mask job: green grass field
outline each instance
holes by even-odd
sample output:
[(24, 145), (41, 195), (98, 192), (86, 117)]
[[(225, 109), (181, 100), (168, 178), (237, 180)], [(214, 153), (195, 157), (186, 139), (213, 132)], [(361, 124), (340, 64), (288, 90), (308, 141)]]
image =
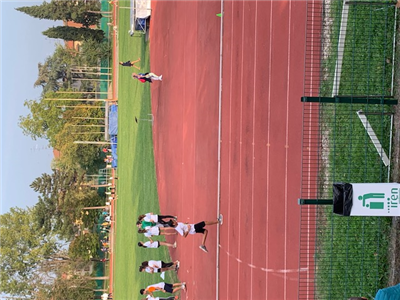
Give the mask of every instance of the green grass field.
[[(351, 296), (368, 296), (375, 295), (377, 289), (387, 286), (389, 264), (388, 263), (389, 235), (391, 223), (391, 218), (364, 217), (342, 217), (333, 215), (331, 208), (322, 208), (319, 213), (317, 229), (318, 239), (316, 254), (317, 267), (316, 271), (317, 291), (319, 299), (344, 299)], [(355, 5), (350, 7), (341, 78), (339, 95), (390, 95), (391, 87), (391, 61), (393, 41), (394, 8), (363, 5)], [(376, 105), (336, 104), (322, 104), (321, 109), (321, 134), (328, 137), (326, 146), (328, 161), (323, 167), (325, 171), (321, 177), (321, 186), (329, 187), (331, 182), (386, 182), (388, 172), (357, 115), (356, 111), (384, 113), (392, 110), (390, 106)], [(339, 33), (342, 1), (333, 1), (331, 13), (332, 22), (331, 35), (332, 48), (324, 64), (326, 76), (321, 88), (321, 96), (331, 96), (333, 84), (333, 77), (337, 54), (336, 46)], [(390, 117), (382, 115), (371, 115), (367, 117), (388, 155), (389, 153), (389, 143)], [(332, 198), (332, 190), (328, 189), (323, 192), (327, 198)]]
[[(118, 299), (139, 299), (139, 290), (150, 284), (163, 281), (157, 274), (138, 273), (138, 268), (142, 261), (151, 259), (169, 261), (169, 252), (163, 247), (156, 249), (144, 249), (137, 246), (138, 241), (145, 240), (144, 236), (137, 234), (136, 225), (137, 215), (148, 212), (159, 212), (153, 149), (152, 128), (150, 122), (142, 121), (137, 124), (133, 118), (146, 118), (151, 112), (150, 85), (141, 83), (131, 78), (131, 73), (137, 71), (133, 68), (120, 67), (118, 87), (119, 92), (118, 109), (118, 174), (119, 178), (117, 186), (118, 190), (115, 258), (114, 275), (114, 296)], [(143, 71), (149, 71), (149, 45), (142, 36), (136, 37), (130, 37), (128, 33), (130, 26), (129, 10), (120, 8), (119, 25), (119, 59), (125, 61), (141, 58), (139, 65)], [(166, 272), (166, 282), (176, 282), (176, 276), (172, 278), (170, 272)], [(120, 1), (120, 6), (129, 6), (130, 1)]]

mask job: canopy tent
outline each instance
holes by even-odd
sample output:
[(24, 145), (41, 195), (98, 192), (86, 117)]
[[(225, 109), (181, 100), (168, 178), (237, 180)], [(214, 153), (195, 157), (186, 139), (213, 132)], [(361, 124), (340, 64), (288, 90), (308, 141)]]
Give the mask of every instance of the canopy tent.
[(131, 28), (130, 27), (129, 33), (131, 36), (134, 35), (135, 31), (145, 34), (147, 30), (146, 20), (150, 17), (151, 13), (151, 0), (131, 0), (131, 16), (130, 20)]
[(111, 147), (111, 153), (113, 157), (111, 164), (112, 167), (115, 168), (117, 167), (117, 144), (118, 124), (118, 106), (116, 105), (112, 105), (110, 106), (109, 115), (109, 126), (108, 128), (110, 137)]

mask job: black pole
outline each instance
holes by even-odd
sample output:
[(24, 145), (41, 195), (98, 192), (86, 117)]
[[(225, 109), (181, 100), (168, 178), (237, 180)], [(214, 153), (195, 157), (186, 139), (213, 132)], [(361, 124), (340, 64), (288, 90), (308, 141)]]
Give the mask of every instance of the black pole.
[(298, 200), (298, 204), (301, 205), (333, 205), (333, 200), (331, 199), (305, 199), (299, 198)]

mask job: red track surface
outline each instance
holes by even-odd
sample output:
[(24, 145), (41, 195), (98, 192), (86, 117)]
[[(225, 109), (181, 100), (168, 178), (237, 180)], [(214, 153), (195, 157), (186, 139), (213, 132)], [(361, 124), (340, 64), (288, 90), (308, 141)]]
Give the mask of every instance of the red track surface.
[[(303, 83), (306, 1), (234, 1), (224, 3), (223, 74), (222, 93), (221, 186), (221, 212), (224, 216), (224, 223), (221, 227), (220, 250), (219, 299), (297, 299), (299, 243), (299, 208), (296, 201), (299, 196), (301, 163), (301, 102)], [(160, 1), (153, 4), (150, 38), (151, 72), (163, 74), (163, 82), (152, 83), (152, 106), (154, 117), (154, 144), (161, 211), (178, 215), (181, 221), (214, 220), (217, 214), (218, 166), (218, 107), (220, 18), (215, 16), (220, 10), (220, 2), (180, 2)], [(172, 251), (172, 256), (181, 260), (180, 280), (187, 282), (188, 292), (182, 294), (182, 299), (216, 299), (216, 228), (210, 227), (207, 245), (210, 251), (207, 255), (198, 249), (202, 236), (191, 236), (186, 239), (178, 237), (178, 249)]]

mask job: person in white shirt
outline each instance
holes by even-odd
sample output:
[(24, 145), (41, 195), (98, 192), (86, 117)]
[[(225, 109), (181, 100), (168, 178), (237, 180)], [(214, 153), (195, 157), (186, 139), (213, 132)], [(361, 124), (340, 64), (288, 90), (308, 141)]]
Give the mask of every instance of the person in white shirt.
[(163, 246), (171, 247), (172, 248), (176, 248), (177, 245), (175, 241), (174, 244), (166, 243), (168, 242), (158, 241), (153, 241), (150, 237), (149, 240), (150, 241), (144, 242), (139, 241), (138, 244), (139, 247), (148, 248), (158, 248), (162, 245)]
[(166, 228), (160, 228), (156, 226), (152, 226), (154, 227), (147, 227), (144, 229), (138, 229), (138, 233), (142, 233), (145, 236), (149, 238), (153, 236), (166, 235), (174, 235), (177, 233), (175, 232), (170, 232), (175, 229), (173, 228), (168, 227)]
[[(173, 227), (172, 219), (173, 220), (177, 220), (177, 216), (167, 215), (160, 215), (154, 214), (150, 212), (151, 213), (147, 213), (138, 217), (138, 221), (142, 221), (151, 222), (155, 224), (156, 225), (157, 223), (163, 225), (164, 227), (169, 226), (169, 227)], [(169, 221), (166, 221), (166, 219), (169, 219)]]
[(185, 282), (181, 283), (170, 284), (170, 283), (161, 282), (159, 283), (147, 286), (146, 289), (142, 289), (140, 290), (140, 294), (145, 295), (150, 295), (154, 298), (153, 293), (159, 291), (165, 293), (174, 293), (182, 289), (186, 290), (186, 284)]
[(208, 233), (208, 230), (204, 228), (205, 226), (218, 224), (218, 222), (221, 226), (223, 222), (223, 217), (221, 213), (219, 217), (216, 221), (204, 221), (194, 224), (183, 223), (181, 222), (177, 222), (175, 229), (180, 235), (186, 238), (189, 234), (203, 233), (203, 238), (202, 243), (199, 247), (201, 250), (207, 253), (208, 251), (205, 245)]
[(146, 295), (148, 296), (142, 300), (178, 300), (179, 296), (177, 295), (169, 297), (154, 297), (150, 295)]
[(161, 273), (166, 271), (173, 270), (178, 271), (180, 264), (180, 262), (178, 261), (166, 263), (160, 260), (158, 261), (152, 260), (148, 260), (150, 261), (146, 261), (142, 262), (142, 264), (139, 268), (139, 272), (146, 272), (151, 274), (156, 273)]

